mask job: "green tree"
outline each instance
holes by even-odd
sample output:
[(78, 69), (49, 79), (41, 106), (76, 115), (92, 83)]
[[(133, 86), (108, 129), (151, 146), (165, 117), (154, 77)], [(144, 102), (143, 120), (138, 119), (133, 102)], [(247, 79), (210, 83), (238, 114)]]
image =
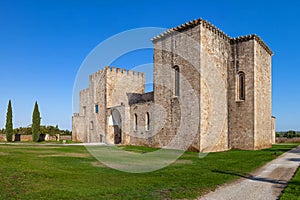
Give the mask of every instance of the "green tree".
[(5, 129), (6, 134), (6, 138), (8, 142), (11, 142), (12, 141), (13, 131), (13, 124), (12, 120), (13, 116), (12, 111), (11, 100), (9, 100), (7, 111), (6, 120), (6, 131)]
[(41, 119), (39, 110), (38, 105), (38, 104), (36, 101), (35, 104), (32, 117), (32, 140), (36, 142), (40, 141), (39, 140), (40, 130), (40, 123)]
[(284, 135), (284, 137), (289, 138), (297, 137), (296, 136), (296, 132), (292, 130), (287, 131)]

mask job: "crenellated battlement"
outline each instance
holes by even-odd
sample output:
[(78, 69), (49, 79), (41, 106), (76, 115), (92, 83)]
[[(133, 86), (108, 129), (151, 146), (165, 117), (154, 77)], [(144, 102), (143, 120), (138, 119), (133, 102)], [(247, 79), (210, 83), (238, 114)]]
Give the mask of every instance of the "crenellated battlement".
[(84, 88), (86, 89), (82, 89), (80, 92), (80, 95), (84, 95), (84, 94), (88, 93), (89, 89), (90, 88)]
[(101, 69), (94, 73), (90, 75), (90, 80), (93, 80), (102, 76), (103, 76), (108, 73), (111, 75), (122, 76), (126, 76), (139, 77), (144, 78), (145, 76), (145, 74), (141, 72), (131, 70), (127, 70), (123, 68), (119, 68), (107, 66), (106, 67)]
[(105, 72), (106, 68), (103, 68), (90, 75), (90, 79), (92, 79), (92, 80), (100, 76)]
[(113, 73), (117, 75), (128, 76), (134, 76), (141, 77), (145, 77), (145, 74), (141, 72), (131, 70), (127, 70), (123, 68), (109, 67), (108, 65), (105, 69), (107, 72), (108, 73), (112, 74)]

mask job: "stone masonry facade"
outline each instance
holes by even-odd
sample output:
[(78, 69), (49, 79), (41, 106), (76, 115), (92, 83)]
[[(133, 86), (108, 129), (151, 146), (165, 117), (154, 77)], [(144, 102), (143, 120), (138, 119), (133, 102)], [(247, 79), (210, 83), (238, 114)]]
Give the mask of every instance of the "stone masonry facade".
[(154, 79), (153, 92), (145, 93), (145, 74), (129, 70), (111, 67), (104, 68), (89, 77), (89, 87), (81, 91), (79, 95), (79, 113), (74, 113), (72, 120), (73, 140), (90, 143), (100, 143), (130, 145), (142, 145), (156, 147), (172, 148), (205, 152), (223, 151), (234, 148), (246, 150), (268, 148), (275, 142), (275, 119), (272, 115), (271, 83), (272, 71), (272, 52), (264, 42), (257, 35), (249, 35), (236, 38), (231, 38), (213, 25), (203, 19), (197, 19), (168, 30), (152, 39), (154, 46), (154, 68), (153, 73)]

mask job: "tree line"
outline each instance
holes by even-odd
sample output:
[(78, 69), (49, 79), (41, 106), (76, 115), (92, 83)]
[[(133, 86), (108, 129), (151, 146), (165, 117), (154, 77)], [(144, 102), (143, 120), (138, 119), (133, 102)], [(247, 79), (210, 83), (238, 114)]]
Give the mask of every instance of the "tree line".
[[(55, 136), (56, 134), (65, 135), (72, 135), (72, 131), (68, 130), (65, 130), (59, 129), (57, 125), (55, 126), (48, 125), (50, 126), (41, 125), (40, 128), (40, 133), (43, 134), (49, 134), (51, 136)], [(30, 135), (32, 134), (32, 130), (31, 125), (27, 127), (22, 127), (14, 128), (13, 130), (13, 134)], [(5, 134), (5, 128), (1, 129), (0, 130), (0, 134)]]
[(27, 127), (25, 127), (13, 128), (13, 118), (12, 105), (11, 100), (9, 100), (7, 109), (6, 118), (6, 122), (5, 129), (0, 129), (0, 134), (4, 134), (6, 135), (6, 139), (8, 142), (12, 142), (13, 136), (15, 134), (17, 134), (32, 135), (32, 139), (34, 142), (38, 142), (40, 137), (40, 134), (48, 134), (52, 136), (57, 135), (55, 134), (71, 135), (72, 133), (71, 131), (67, 130), (60, 130), (57, 124), (54, 128), (54, 126), (41, 126), (41, 119), (38, 105), (37, 101), (35, 102), (33, 111), (32, 116), (32, 122), (31, 126)]
[(282, 137), (289, 138), (300, 137), (300, 132), (292, 130), (288, 130), (290, 131), (280, 132), (276, 132), (276, 137)]

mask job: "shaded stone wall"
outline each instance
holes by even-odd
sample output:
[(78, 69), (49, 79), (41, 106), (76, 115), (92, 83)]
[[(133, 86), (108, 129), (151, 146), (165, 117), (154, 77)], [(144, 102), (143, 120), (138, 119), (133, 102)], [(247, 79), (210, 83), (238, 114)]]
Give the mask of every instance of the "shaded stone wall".
[[(153, 111), (153, 102), (148, 102), (146, 103), (142, 103), (132, 104), (130, 107), (130, 119), (128, 119), (130, 122), (130, 144), (133, 145), (142, 145), (153, 146), (152, 141), (152, 135), (155, 131), (154, 132), (154, 127), (156, 120), (153, 116), (154, 112)], [(147, 116), (147, 112), (149, 115), (149, 126), (147, 130), (147, 122), (146, 118)], [(135, 120), (135, 114), (137, 117), (137, 125), (136, 127)]]
[[(153, 137), (153, 141), (152, 145), (156, 147), (165, 146), (168, 141), (167, 138), (167, 134), (173, 134), (170, 129), (169, 118), (170, 120), (170, 100), (173, 96), (171, 88), (172, 87), (171, 80), (171, 75), (172, 65), (171, 63), (167, 63), (166, 59), (171, 59), (171, 39), (169, 38), (168, 40), (160, 41), (154, 44), (154, 76), (153, 74), (154, 80), (154, 101), (156, 105), (160, 106), (165, 114), (166, 119), (161, 116), (157, 116), (154, 121), (163, 121), (164, 123), (162, 129)], [(168, 49), (168, 51), (165, 50)]]
[(144, 94), (136, 93), (127, 93), (128, 99), (128, 104), (130, 105), (139, 103), (143, 103), (151, 101), (155, 100), (154, 99), (154, 92), (150, 92), (146, 93), (142, 93)]
[[(229, 71), (228, 81), (229, 85), (228, 91), (229, 103), (228, 111), (229, 117), (229, 132), (230, 142), (231, 148), (246, 149), (253, 149), (254, 145), (254, 40), (238, 41), (233, 40), (232, 43), (232, 62)], [(245, 73), (245, 100), (238, 100), (238, 75), (239, 71)]]
[(254, 121), (255, 125), (254, 130), (254, 149), (259, 149), (264, 148), (271, 147), (271, 142), (272, 138), (271, 136), (272, 130), (272, 111), (271, 104), (272, 106), (271, 87), (271, 55), (254, 39)]
[[(186, 137), (194, 137), (194, 141), (192, 145), (199, 150), (199, 132), (198, 128), (199, 124), (199, 117), (193, 116), (195, 113), (183, 112), (181, 111), (187, 111), (195, 105), (199, 107), (200, 83), (200, 76), (199, 72), (200, 64), (200, 51), (199, 47), (200, 39), (200, 26), (196, 26), (181, 33), (174, 34), (161, 40), (155, 41), (154, 46), (154, 101), (156, 108), (161, 107), (161, 109), (165, 114), (164, 115), (160, 113), (155, 120), (162, 122), (163, 120), (164, 124), (161, 129), (155, 128), (157, 130), (161, 130), (153, 137), (153, 146), (167, 146), (171, 148), (175, 146), (180, 149), (184, 149), (186, 145), (183, 138)], [(198, 119), (196, 123), (191, 124), (190, 128), (195, 127), (196, 131), (192, 134), (192, 129), (188, 130), (184, 130), (180, 123), (183, 119)], [(179, 96), (175, 96), (175, 66), (179, 66), (180, 76)], [(190, 95), (194, 95), (197, 102), (194, 102)], [(183, 137), (178, 137), (178, 133), (183, 134)], [(198, 109), (196, 114), (200, 115)]]

